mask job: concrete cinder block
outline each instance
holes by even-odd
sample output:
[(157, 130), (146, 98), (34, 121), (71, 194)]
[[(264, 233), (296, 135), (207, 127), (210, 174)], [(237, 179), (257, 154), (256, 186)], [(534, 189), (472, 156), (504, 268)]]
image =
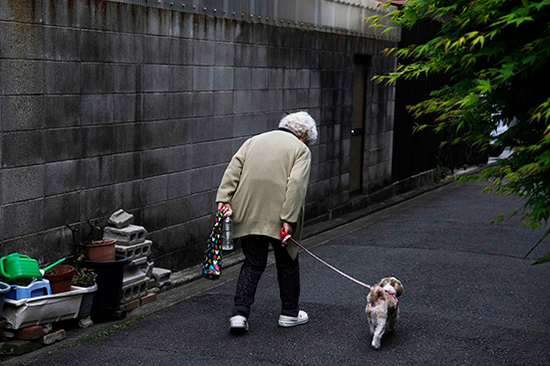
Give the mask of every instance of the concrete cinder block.
[(115, 78), (114, 67), (112, 64), (104, 63), (83, 63), (81, 66), (81, 92), (87, 94), (109, 93), (113, 91)]
[(44, 162), (44, 133), (41, 131), (27, 131), (23, 132), (3, 133), (1, 149), (2, 165), (3, 168), (15, 167), (19, 166), (39, 164)]
[(253, 48), (252, 65), (255, 67), (266, 67), (270, 66), (270, 54), (269, 47), (263, 46), (258, 46)]
[(217, 116), (221, 116), (233, 113), (234, 97), (233, 92), (222, 92), (218, 93), (215, 93), (214, 97), (214, 101), (215, 115)]
[(28, 234), (40, 232), (40, 231), (44, 230), (44, 203), (42, 199), (39, 200), (29, 201), (4, 206), (2, 216), (3, 224), (2, 222), (3, 231), (2, 235), (4, 240)]
[(135, 225), (130, 225), (121, 229), (117, 228), (108, 226), (104, 228), (104, 239), (113, 239), (117, 240), (117, 245), (133, 245), (145, 242), (147, 231), (144, 227)]
[(114, 180), (114, 159), (112, 155), (104, 155), (96, 157), (84, 159), (82, 161), (83, 183), (85, 187), (95, 187), (110, 184), (112, 184)]
[[(44, 225), (47, 230), (63, 226), (68, 222), (73, 222), (80, 217), (80, 192), (72, 192), (67, 194), (57, 195), (50, 197), (46, 197), (44, 201)], [(59, 241), (60, 237), (56, 237), (55, 241)]]
[(75, 62), (49, 62), (44, 64), (44, 71), (45, 83), (44, 88), (46, 94), (75, 94), (80, 93), (81, 88), (80, 77), (80, 64)]
[(58, 129), (46, 130), (44, 134), (45, 145), (44, 148), (44, 154), (46, 162), (77, 159), (81, 157), (83, 149), (82, 144), (83, 140), (82, 131), (80, 128), (66, 128), (64, 129)]
[[(233, 113), (238, 114), (246, 113), (250, 113), (251, 109), (252, 95), (250, 91), (235, 91), (234, 94), (234, 102)], [(249, 125), (247, 133), (250, 133), (250, 127)]]
[(214, 47), (215, 57), (215, 66), (233, 66), (235, 51), (235, 47), (233, 43), (228, 43), (216, 42)]
[(193, 70), (193, 91), (212, 91), (214, 87), (214, 68), (210, 67), (194, 67)]
[(101, 155), (106, 155), (112, 153), (113, 147), (113, 125), (102, 125), (102, 126), (82, 128), (82, 155), (85, 157), (89, 157)]
[(3, 106), (0, 109), (0, 118), (2, 121), (2, 131), (11, 131), (24, 130), (39, 129), (44, 126), (44, 99), (40, 96), (14, 96), (10, 97), (0, 97), (0, 104)]
[(132, 64), (128, 65), (124, 64), (117, 64), (114, 69), (115, 77), (114, 83), (115, 87), (115, 92), (121, 92), (134, 93), (138, 90), (138, 86), (141, 81), (141, 69), (138, 65)]
[[(143, 35), (139, 34), (119, 34), (117, 49), (117, 51), (115, 54), (115, 61), (119, 62), (142, 63), (144, 55), (144, 50)], [(126, 19), (122, 22), (126, 21)]]
[(155, 93), (153, 94), (149, 93), (143, 95), (142, 104), (143, 102), (143, 120), (147, 121), (152, 120), (157, 120), (168, 119), (170, 116), (170, 108), (169, 104), (171, 95), (166, 93)]
[(169, 74), (170, 76), (170, 67), (167, 65), (143, 65), (141, 74), (142, 76), (141, 84), (142, 90), (146, 92), (165, 92), (169, 91), (170, 81)]
[(116, 183), (136, 180), (141, 177), (141, 154), (138, 152), (132, 152), (130, 153), (118, 154), (114, 156), (114, 163), (115, 181)]
[(44, 43), (43, 56), (45, 60), (70, 61), (79, 61), (79, 48), (80, 30), (55, 27), (44, 27), (43, 31), (44, 37)]
[(252, 89), (267, 89), (268, 83), (268, 72), (266, 68), (256, 68), (252, 70)]
[[(146, 259), (151, 253), (152, 246), (153, 242), (149, 240), (146, 240), (142, 243), (131, 245), (115, 245), (115, 249), (117, 254), (122, 255), (128, 258), (132, 261), (138, 259)], [(135, 262), (134, 265), (138, 265)], [(126, 265), (129, 266), (130, 264)]]
[(142, 141), (139, 129), (139, 123), (130, 123), (128, 124), (115, 124), (113, 131), (113, 152), (128, 152), (139, 151), (142, 145)]
[(44, 99), (44, 107), (43, 111), (44, 119), (44, 124), (46, 128), (69, 127), (79, 126), (81, 122), (81, 96), (46, 96)]
[[(168, 154), (167, 149), (156, 149), (150, 150), (143, 151), (142, 156), (142, 177), (148, 177), (157, 175), (166, 174), (170, 163), (167, 159)], [(179, 155), (178, 158), (182, 158)]]
[(123, 283), (122, 292), (122, 298), (121, 303), (125, 303), (137, 299), (139, 302), (139, 298), (148, 294), (148, 289), (149, 279), (147, 278), (142, 279), (142, 280), (125, 285)]
[(191, 148), (192, 152), (192, 167), (197, 168), (209, 166), (212, 164), (213, 159), (213, 155), (217, 153), (215, 146), (216, 144), (212, 142), (206, 142), (204, 143), (200, 143), (194, 144)]
[(133, 122), (141, 119), (141, 105), (142, 99), (140, 95), (136, 94), (116, 94), (114, 97), (113, 117), (115, 122)]
[(172, 130), (173, 126), (171, 122), (163, 121), (155, 121), (153, 122), (147, 122), (141, 124), (141, 131), (142, 147), (145, 149), (151, 149), (170, 146), (174, 138)]
[(44, 64), (38, 61), (18, 60), (0, 60), (0, 78), (2, 81), (1, 89), (3, 94), (42, 94), (44, 91)]
[(26, 200), (38, 198), (44, 194), (44, 167), (41, 165), (10, 169), (5, 169), (2, 173), (2, 179), (1, 192), (2, 202), (5, 204)]
[(234, 72), (233, 68), (227, 67), (216, 67), (214, 73), (215, 77), (214, 78), (214, 90), (232, 90), (234, 85)]
[(114, 189), (115, 199), (114, 205), (116, 210), (116, 207), (124, 207), (131, 211), (140, 207), (141, 191), (139, 181), (131, 181), (118, 184), (116, 184)]
[(252, 83), (252, 70), (249, 68), (245, 68), (239, 67), (241, 68), (235, 68), (234, 71), (234, 90), (247, 90), (251, 89)]
[(184, 171), (168, 175), (168, 199), (171, 200), (176, 198), (180, 198), (189, 195), (191, 192), (191, 171)]
[(114, 33), (110, 33), (92, 30), (81, 30), (81, 39), (80, 48), (81, 60), (85, 62), (110, 62), (114, 61), (116, 52), (113, 52), (117, 46), (116, 37), (118, 36)]
[(213, 188), (214, 184), (212, 177), (213, 177), (213, 167), (206, 167), (204, 168), (196, 169), (192, 170), (191, 189), (191, 193), (195, 193), (207, 191)]
[(171, 283), (170, 276), (172, 272), (168, 269), (155, 267), (153, 269), (153, 274), (152, 279), (154, 279), (154, 287), (156, 287), (160, 288), (166, 285), (170, 285)]
[(128, 226), (133, 223), (134, 217), (133, 215), (126, 212), (122, 209), (120, 209), (113, 213), (110, 217), (108, 221), (108, 223), (120, 229)]
[(141, 182), (142, 205), (148, 205), (157, 203), (162, 202), (167, 200), (167, 181), (168, 183), (167, 175), (162, 175), (144, 179)]
[(82, 187), (81, 172), (81, 160), (71, 160), (69, 161), (58, 162), (45, 164), (45, 185), (44, 192), (47, 196), (67, 192), (78, 190)]
[(193, 45), (194, 41), (190, 39), (179, 39), (171, 38), (170, 47), (170, 64), (175, 65), (193, 65)]
[(89, 95), (81, 95), (81, 111), (82, 115), (81, 120), (83, 125), (88, 125), (109, 124), (113, 122), (114, 118), (114, 99), (113, 95), (95, 94)]
[(170, 118), (183, 118), (190, 117), (193, 115), (194, 93), (174, 93), (170, 95), (170, 104), (169, 108)]
[(166, 37), (150, 36), (144, 36), (144, 54), (143, 59), (144, 63), (149, 64), (170, 64), (170, 38)]
[(193, 41), (193, 65), (202, 65), (209, 66), (214, 65), (215, 55), (215, 46), (214, 42), (206, 41)]
[(193, 68), (188, 66), (172, 66), (170, 69), (170, 91), (174, 92), (187, 91), (193, 91)]
[(194, 117), (209, 116), (213, 115), (214, 107), (214, 102), (213, 93), (209, 92), (203, 93), (195, 93), (193, 96), (192, 110), (192, 114)]
[(62, 340), (66, 338), (66, 333), (64, 329), (58, 329), (48, 333), (43, 336), (43, 344), (46, 345), (50, 345), (54, 343)]

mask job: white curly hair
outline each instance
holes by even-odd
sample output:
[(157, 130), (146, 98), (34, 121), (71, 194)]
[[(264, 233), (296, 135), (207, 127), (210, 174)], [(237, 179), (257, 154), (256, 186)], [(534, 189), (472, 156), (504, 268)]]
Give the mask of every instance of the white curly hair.
[(299, 112), (291, 113), (282, 118), (279, 124), (279, 127), (288, 129), (292, 131), (298, 135), (306, 134), (306, 144), (309, 145), (313, 144), (318, 138), (318, 133), (316, 125), (316, 121), (305, 111), (301, 111)]

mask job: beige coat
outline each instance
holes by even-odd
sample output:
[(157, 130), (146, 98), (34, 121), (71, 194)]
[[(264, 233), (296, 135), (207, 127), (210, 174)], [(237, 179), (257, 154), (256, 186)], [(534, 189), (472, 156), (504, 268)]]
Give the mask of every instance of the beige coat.
[[(233, 232), (235, 238), (250, 235), (264, 235), (280, 240), (279, 232), (283, 221), (290, 223), (293, 227), (293, 238), (298, 241), (301, 239), (305, 201), (311, 165), (311, 153), (308, 147), (293, 134), (287, 131), (275, 130), (252, 137), (245, 142), (233, 157), (226, 170), (217, 193), (216, 202), (230, 203), (233, 211)], [(293, 258), (297, 258), (298, 248), (293, 244), (289, 244), (287, 248)]]

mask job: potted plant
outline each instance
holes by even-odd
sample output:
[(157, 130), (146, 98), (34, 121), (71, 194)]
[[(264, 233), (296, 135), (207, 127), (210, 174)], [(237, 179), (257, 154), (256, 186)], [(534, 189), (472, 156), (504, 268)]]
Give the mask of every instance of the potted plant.
[(51, 290), (52, 294), (70, 291), (72, 282), (74, 275), (74, 267), (66, 264), (57, 265), (51, 269), (45, 272), (44, 278), (50, 282)]
[(81, 248), (79, 251), (83, 250), (88, 260), (95, 262), (103, 262), (114, 261), (116, 256), (115, 249), (115, 244), (116, 240), (113, 239), (109, 240), (103, 240), (103, 229), (95, 222), (88, 220), (88, 224), (90, 227), (90, 232), (83, 242), (80, 238), (78, 226), (73, 228), (68, 225), (66, 225), (71, 231), (73, 235), (73, 240), (74, 244), (77, 248)]

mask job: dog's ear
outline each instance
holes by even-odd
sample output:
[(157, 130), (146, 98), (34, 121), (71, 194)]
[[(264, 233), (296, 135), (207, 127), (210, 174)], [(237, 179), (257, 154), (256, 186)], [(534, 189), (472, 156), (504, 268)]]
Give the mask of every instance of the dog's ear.
[(396, 278), (392, 278), (391, 281), (391, 285), (396, 291), (396, 296), (401, 296), (404, 290), (402, 283)]

